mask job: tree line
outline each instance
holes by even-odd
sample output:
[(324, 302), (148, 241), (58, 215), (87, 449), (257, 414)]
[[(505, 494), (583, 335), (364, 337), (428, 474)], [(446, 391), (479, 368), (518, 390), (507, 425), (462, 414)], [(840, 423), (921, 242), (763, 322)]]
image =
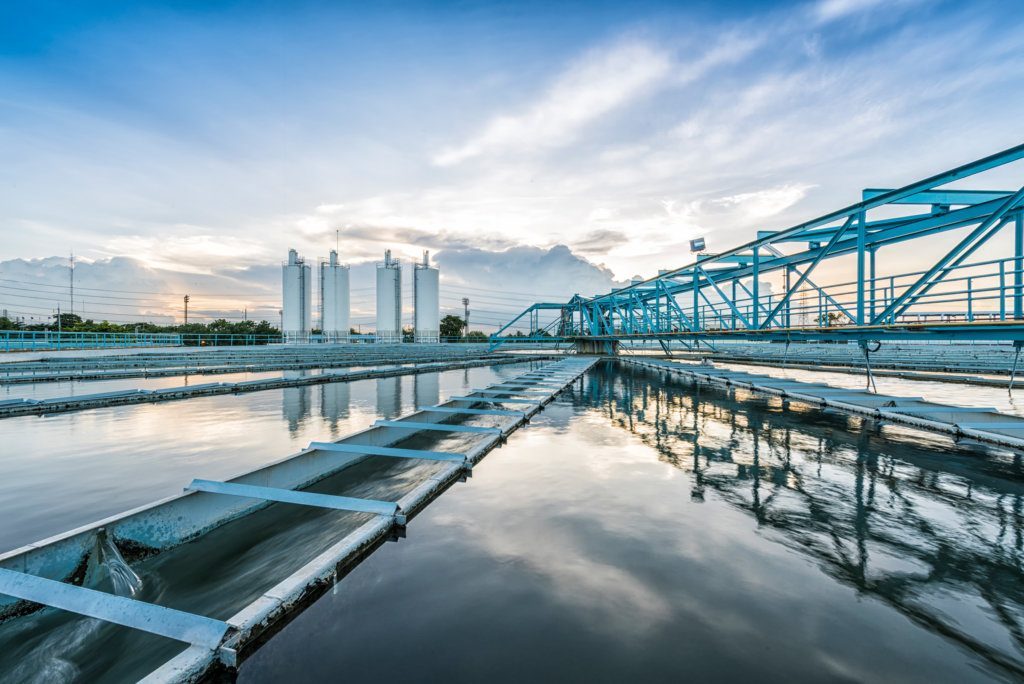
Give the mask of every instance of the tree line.
[(0, 317), (0, 330), (45, 331), (112, 333), (169, 333), (191, 335), (239, 335), (280, 336), (280, 330), (266, 321), (254, 321), (250, 320), (233, 322), (225, 319), (218, 319), (208, 323), (192, 323), (177, 325), (161, 325), (150, 322), (128, 323), (117, 323), (84, 319), (76, 313), (62, 313), (58, 316), (54, 315), (51, 321), (28, 324), (6, 316)]

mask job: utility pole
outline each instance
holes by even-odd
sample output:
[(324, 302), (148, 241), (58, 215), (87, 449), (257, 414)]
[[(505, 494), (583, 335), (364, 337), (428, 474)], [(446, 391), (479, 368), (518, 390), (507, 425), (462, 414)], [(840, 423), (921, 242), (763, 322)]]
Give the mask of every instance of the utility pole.
[(70, 286), (70, 313), (74, 315), (74, 274), (75, 266), (73, 250), (70, 254), (69, 268)]
[(470, 301), (468, 297), (463, 297), (462, 302), (464, 306), (464, 338), (468, 339), (469, 329), (469, 315), (470, 317), (469, 305)]
[(190, 299), (190, 295), (186, 294), (183, 299), (184, 301), (184, 324), (187, 325), (188, 323), (188, 306)]

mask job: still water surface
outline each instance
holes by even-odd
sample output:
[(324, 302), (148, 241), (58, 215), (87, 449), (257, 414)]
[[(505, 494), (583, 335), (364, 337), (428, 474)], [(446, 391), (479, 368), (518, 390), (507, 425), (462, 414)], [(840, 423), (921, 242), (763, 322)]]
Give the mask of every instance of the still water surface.
[(392, 418), (459, 393), (523, 373), (536, 364), (526, 363), (302, 387), (89, 410), (46, 416), (26, 416), (0, 420), (0, 553), (179, 492), (194, 478), (226, 479), (299, 451), (313, 441), (331, 440), (370, 426), (376, 418)]
[(891, 681), (924, 682), (1018, 681), (1024, 677), (1024, 479), (1020, 455), (979, 447), (956, 446), (950, 440), (745, 394), (693, 387), (644, 370), (615, 370), (606, 365), (486, 458), (468, 483), (455, 486), (410, 524), (408, 538), (378, 550), (243, 665), (240, 681), (543, 681)]

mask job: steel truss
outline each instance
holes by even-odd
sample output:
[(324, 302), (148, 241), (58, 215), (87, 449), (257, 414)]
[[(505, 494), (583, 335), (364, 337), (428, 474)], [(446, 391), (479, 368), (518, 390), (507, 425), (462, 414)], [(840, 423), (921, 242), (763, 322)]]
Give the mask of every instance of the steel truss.
[[(1024, 159), (1023, 144), (898, 189), (865, 189), (858, 203), (780, 231), (759, 231), (756, 240), (719, 254), (699, 256), (693, 263), (590, 299), (577, 295), (565, 303), (539, 302), (526, 309), (491, 336), (492, 348), (512, 338), (507, 331), (528, 316), (532, 338), (611, 346), (618, 342), (646, 340), (698, 344), (716, 339), (810, 340), (815, 341), (924, 339), (1024, 341), (1024, 188), (1004, 191), (943, 189), (947, 184)], [(876, 271), (876, 257), (881, 249), (955, 231), (959, 240), (924, 271), (882, 274)], [(822, 263), (851, 254), (855, 259), (855, 280), (821, 285), (811, 278)], [(1013, 231), (1013, 255), (982, 261), (970, 261), (970, 257), (1003, 230)], [(781, 292), (763, 292), (766, 275), (782, 280)], [(539, 323), (541, 312), (556, 312), (555, 320), (542, 328)]]

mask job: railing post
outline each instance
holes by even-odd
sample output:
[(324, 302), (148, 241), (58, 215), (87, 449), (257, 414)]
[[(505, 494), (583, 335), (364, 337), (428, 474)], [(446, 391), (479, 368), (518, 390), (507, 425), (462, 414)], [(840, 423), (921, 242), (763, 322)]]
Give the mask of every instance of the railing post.
[(785, 328), (791, 328), (790, 319), (792, 296), (789, 296), (791, 285), (791, 266), (787, 265), (784, 270), (784, 285), (785, 295), (790, 297), (786, 300), (785, 313)]
[(760, 328), (759, 295), (759, 281), (760, 259), (759, 249), (756, 245), (753, 250), (752, 277), (753, 275), (752, 290), (752, 316), (751, 314), (752, 325), (755, 330)]
[(876, 247), (873, 246), (869, 248), (869, 281), (870, 285), (869, 304), (869, 313), (868, 320), (873, 321), (875, 316), (876, 306)]
[(865, 218), (865, 213), (862, 211), (857, 213), (857, 237), (856, 241), (857, 253), (857, 310), (856, 312), (857, 318), (856, 325), (865, 325), (865, 252), (866, 233)]
[(698, 269), (694, 266), (693, 273), (693, 319), (692, 321), (694, 332), (698, 331), (700, 327), (699, 300), (698, 299), (699, 292), (698, 287)]
[(968, 276), (967, 281), (967, 318), (968, 322), (973, 322), (973, 278)]
[(1024, 212), (1018, 211), (1015, 220), (1015, 236), (1014, 243), (1015, 247), (1014, 268), (1014, 319), (1024, 319), (1024, 272), (1021, 271), (1024, 267)]
[(999, 264), (999, 317), (1001, 321), (1006, 319), (1006, 310), (1005, 301), (1006, 297), (1005, 288), (1005, 261), (1000, 259)]
[[(737, 283), (735, 277), (731, 282), (731, 295), (732, 301), (735, 307), (737, 300)], [(731, 319), (731, 328), (735, 331), (737, 324), (737, 320), (736, 311), (739, 309), (733, 309)]]
[(886, 309), (895, 299), (895, 276), (890, 276), (890, 282), (888, 302), (886, 304)]

